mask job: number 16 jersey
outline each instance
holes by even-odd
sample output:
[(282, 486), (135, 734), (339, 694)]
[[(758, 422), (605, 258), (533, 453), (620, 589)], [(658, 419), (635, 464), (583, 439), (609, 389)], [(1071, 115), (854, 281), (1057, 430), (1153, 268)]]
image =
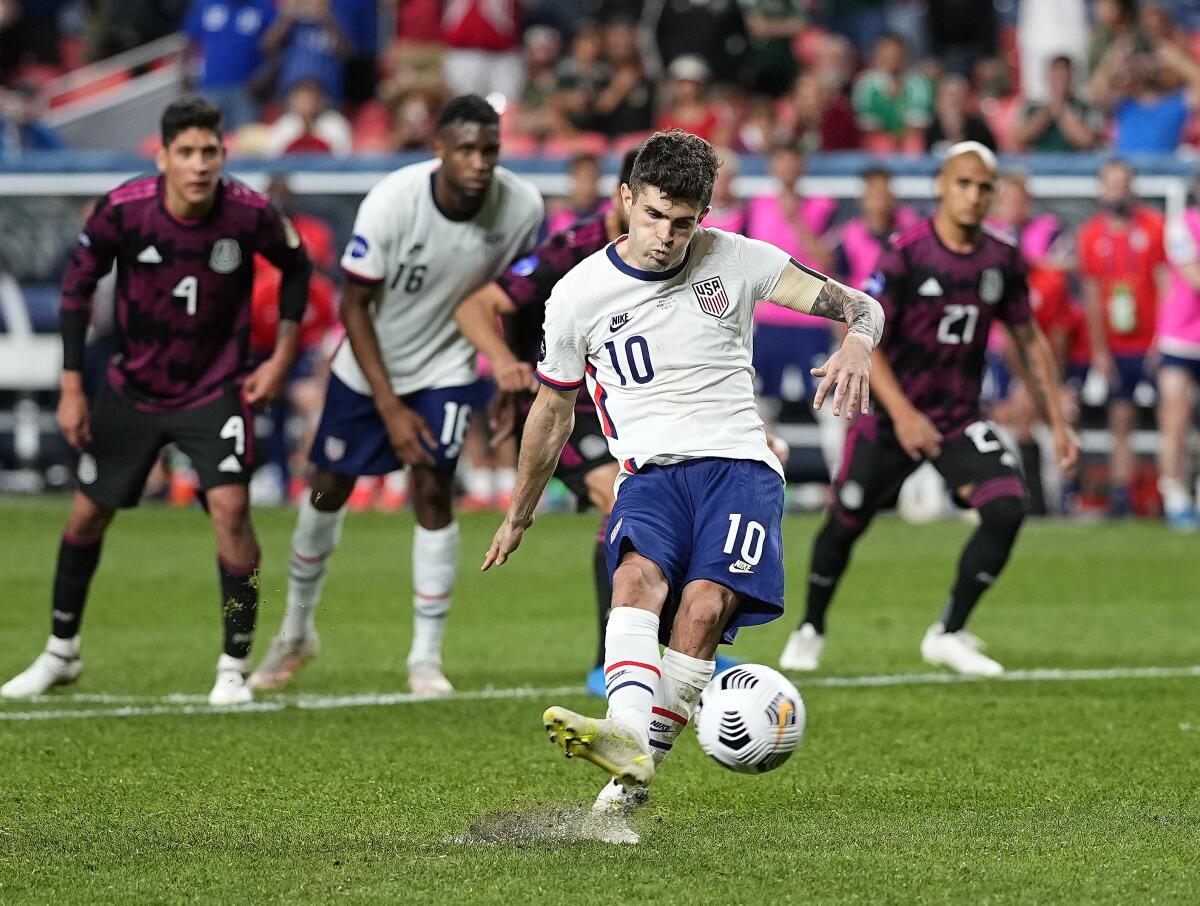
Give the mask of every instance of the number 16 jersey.
[[(543, 200), (535, 187), (502, 167), (496, 167), (481, 209), (469, 220), (451, 220), (438, 207), (433, 195), (434, 173), (441, 162), (434, 160), (401, 168), (381, 180), (365, 197), (356, 216), (352, 238), (342, 257), (342, 267), (349, 280), (382, 286), (381, 297), (371, 317), (394, 392), (401, 395), (421, 390), (467, 385), (475, 381), (474, 350), (458, 330), (453, 315), (457, 306), (468, 294), (502, 274), (507, 265), (534, 248), (543, 214)], [(348, 342), (343, 342), (333, 360), (333, 373), (354, 391), (367, 396), (372, 392)]]
[(680, 265), (664, 271), (644, 271), (627, 264), (616, 251), (623, 237), (581, 262), (556, 285), (546, 308), (544, 349), (536, 373), (540, 381), (560, 391), (586, 386), (596, 406), (612, 455), (621, 463), (622, 477), (650, 464), (667, 465), (704, 457), (762, 461), (782, 476), (782, 467), (768, 446), (755, 402), (751, 358), (754, 302), (770, 295), (790, 257), (770, 244), (703, 227), (696, 232)]

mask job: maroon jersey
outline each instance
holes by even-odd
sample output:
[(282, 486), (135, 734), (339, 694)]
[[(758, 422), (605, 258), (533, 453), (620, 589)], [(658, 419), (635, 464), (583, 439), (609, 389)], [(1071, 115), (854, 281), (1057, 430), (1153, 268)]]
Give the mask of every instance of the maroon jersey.
[(893, 236), (880, 258), (878, 270), (865, 289), (879, 300), (886, 314), (886, 328), (881, 347), (907, 398), (944, 433), (956, 431), (981, 418), (980, 395), (989, 332), (995, 319), (1014, 325), (1032, 320), (1024, 262), (1016, 245), (985, 227), (975, 251), (957, 254), (946, 247), (937, 236), (931, 220), (927, 219)]
[[(96, 283), (116, 264), (115, 319), (117, 350), (107, 369), (111, 386), (146, 411), (175, 411), (204, 405), (246, 376), (250, 368), (249, 335), (255, 252), (260, 253), (293, 280), (281, 295), (295, 296), (297, 282), (306, 294), (309, 264), (297, 233), (263, 195), (234, 180), (224, 178), (218, 186), (215, 204), (206, 217), (193, 223), (176, 219), (164, 208), (162, 177), (137, 178), (106, 194), (88, 221), (68, 266), (61, 303), (67, 369), (77, 368), (71, 325), (86, 324)], [(281, 315), (290, 319), (299, 316), (281, 304)]]

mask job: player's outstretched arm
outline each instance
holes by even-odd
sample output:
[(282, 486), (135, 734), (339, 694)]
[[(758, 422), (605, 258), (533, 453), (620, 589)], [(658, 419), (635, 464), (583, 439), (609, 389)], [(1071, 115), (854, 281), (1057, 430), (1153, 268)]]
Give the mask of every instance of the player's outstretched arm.
[(520, 544), (525, 530), (532, 524), (536, 507), (574, 425), (574, 407), (578, 389), (558, 390), (544, 384), (540, 389), (526, 421), (521, 443), (516, 484), (511, 503), (501, 526), (497, 531), (480, 569), (486, 571), (493, 565), (503, 565)]
[(457, 307), (454, 317), (461, 333), (488, 360), (497, 384), (502, 391), (513, 393), (528, 390), (533, 382), (532, 368), (514, 355), (498, 326), (498, 318), (515, 310), (514, 305), (502, 288), (495, 282), (490, 282), (469, 295)]
[(1059, 391), (1059, 380), (1052, 350), (1045, 336), (1035, 322), (1030, 321), (1022, 323), (1006, 325), (1019, 354), (1029, 391), (1042, 416), (1051, 427), (1060, 470), (1065, 474), (1072, 472), (1078, 460), (1079, 452), (1079, 440), (1062, 411)]
[(804, 266), (793, 259), (783, 270), (767, 300), (793, 310), (846, 323), (848, 332), (840, 347), (822, 367), (811, 370), (813, 375), (822, 378), (814, 398), (814, 407), (820, 409), (829, 390), (834, 388), (834, 414), (852, 417), (856, 411), (867, 412), (869, 407), (871, 363), (871, 352), (882, 338), (884, 326), (884, 310), (877, 301), (865, 293), (846, 286)]

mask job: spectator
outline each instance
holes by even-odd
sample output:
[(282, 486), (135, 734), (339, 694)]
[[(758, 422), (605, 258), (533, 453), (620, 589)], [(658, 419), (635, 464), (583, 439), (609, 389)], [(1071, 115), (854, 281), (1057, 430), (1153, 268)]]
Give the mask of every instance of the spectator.
[(853, 81), (857, 70), (857, 55), (853, 44), (841, 35), (825, 34), (816, 40), (812, 56), (810, 68), (824, 89), (832, 96), (843, 96), (849, 98)]
[(552, 133), (561, 130), (560, 113), (556, 110), (553, 102), (557, 84), (556, 66), (561, 50), (561, 39), (559, 33), (548, 26), (538, 25), (527, 29), (523, 41), (526, 78), (513, 115), (514, 131), (542, 142)]
[(267, 52), (276, 54), (279, 67), (278, 91), (286, 95), (294, 84), (304, 79), (315, 79), (321, 86), (325, 96), (335, 103), (341, 103), (344, 88), (343, 62), (350, 50), (349, 42), (333, 14), (330, 0), (282, 0), (277, 17), (263, 37), (263, 47)]
[(995, 137), (985, 121), (980, 116), (968, 110), (970, 87), (968, 81), (960, 75), (951, 72), (941, 78), (937, 87), (934, 118), (925, 131), (925, 147), (930, 153), (940, 154), (951, 145), (964, 141), (975, 141), (991, 149), (996, 150)]
[(233, 131), (262, 119), (259, 106), (247, 86), (257, 76), (261, 76), (265, 60), (259, 43), (276, 16), (274, 0), (194, 0), (182, 27), (199, 59), (198, 91), (221, 110), (226, 128)]
[(1155, 46), (1139, 23), (1139, 0), (1097, 0), (1095, 7), (1095, 22), (1088, 48), (1088, 76), (1094, 75), (1114, 45), (1122, 45), (1131, 53), (1150, 53)]
[[(1094, 75), (1092, 82), (1093, 100), (1102, 108), (1112, 110), (1116, 134), (1113, 150), (1122, 155), (1142, 153), (1172, 154), (1179, 145), (1189, 116), (1200, 101), (1200, 67), (1189, 55), (1170, 42), (1160, 43), (1152, 52), (1133, 52), (1127, 42), (1114, 43)], [(1182, 79), (1186, 87), (1169, 90), (1165, 69)]]
[(612, 73), (611, 80), (595, 99), (594, 108), (600, 122), (601, 130), (611, 138), (639, 132), (647, 132), (652, 128), (655, 97), (653, 86), (647, 79), (638, 44), (636, 30), (631, 22), (616, 19), (605, 28), (604, 38), (605, 54)]
[(379, 25), (379, 0), (332, 0), (332, 11), (348, 43), (344, 59), (343, 78), (345, 100), (350, 104), (356, 106), (371, 100), (375, 97), (378, 81)]
[(1087, 57), (1088, 30), (1085, 0), (1039, 0), (1035, 3), (1021, 3), (1018, 8), (1017, 37), (1022, 91), (1027, 102), (1040, 103), (1047, 100), (1049, 88), (1047, 76), (1053, 58), (1066, 56), (1074, 65), (1083, 68)]
[(52, 127), (39, 122), (39, 112), (36, 89), (32, 85), (19, 84), (6, 92), (0, 89), (0, 148), (1, 156), (18, 156), (24, 152), (65, 150), (68, 145)]
[(40, 0), (21, 3), (16, 0), (0, 0), (0, 82), (29, 62), (56, 68), (62, 64), (60, 45), (59, 17), (68, 0)]
[(715, 108), (705, 100), (705, 92), (710, 73), (707, 65), (700, 57), (688, 55), (674, 59), (667, 71), (671, 79), (667, 101), (656, 118), (655, 128), (662, 131), (681, 129), (699, 136), (712, 143), (719, 124)]
[(392, 150), (397, 152), (412, 151), (427, 151), (431, 149), (436, 127), (437, 113), (446, 100), (444, 91), (423, 87), (413, 87), (399, 92), (388, 99), (392, 113), (392, 132), (390, 144)]
[(1073, 63), (1069, 56), (1057, 56), (1050, 61), (1046, 81), (1048, 88), (1045, 103), (1027, 102), (1020, 121), (1014, 131), (1014, 140), (1017, 150), (1044, 153), (1058, 153), (1090, 150), (1095, 147), (1098, 138), (1096, 117), (1090, 107), (1076, 96), (1073, 89)]
[(993, 56), (998, 53), (998, 22), (994, 4), (977, 0), (928, 0), (927, 26), (932, 56), (939, 60), (945, 70), (966, 77), (970, 76), (975, 61), (982, 57)]
[(570, 55), (558, 65), (556, 75), (556, 105), (569, 125), (574, 129), (585, 130), (597, 130), (599, 118), (594, 107), (595, 100), (611, 79), (611, 69), (603, 57), (603, 37), (599, 28), (593, 25), (586, 25), (576, 33), (572, 42)]
[(310, 78), (297, 81), (288, 92), (287, 111), (272, 124), (267, 140), (267, 155), (274, 157), (300, 153), (330, 154), (336, 157), (346, 157), (353, 151), (353, 140), (350, 124), (341, 114), (329, 107), (320, 82)]
[(477, 94), (485, 98), (492, 94), (498, 94), (509, 100), (519, 96), (524, 78), (524, 70), (520, 45), (522, 28), (520, 0), (455, 0), (445, 4), (442, 21), (443, 38), (448, 47), (444, 60), (444, 80), (452, 95)]
[(740, 172), (740, 160), (734, 151), (727, 149), (717, 149), (718, 157), (721, 163), (714, 184), (709, 213), (704, 221), (703, 226), (744, 235), (746, 227), (746, 208), (744, 202), (735, 194), (733, 186)]
[(865, 145), (868, 150), (879, 152), (903, 150), (909, 153), (918, 153), (925, 148), (924, 131), (932, 119), (932, 91), (928, 80), (923, 74), (909, 66), (906, 45), (898, 36), (888, 34), (880, 38), (875, 47), (874, 66), (859, 75), (853, 86), (853, 104), (859, 128), (865, 133)]
[[(1200, 207), (1192, 205), (1171, 221), (1166, 229), (1166, 251), (1170, 264), (1171, 280), (1169, 292), (1159, 313), (1156, 342), (1159, 359), (1159, 398), (1158, 421), (1160, 436), (1158, 484), (1167, 524), (1179, 531), (1200, 530), (1200, 518), (1187, 483), (1188, 435), (1193, 416), (1193, 394), (1200, 389)], [(1195, 183), (1195, 198), (1200, 200), (1200, 182)]]
[(1115, 516), (1129, 515), (1131, 504), (1131, 489), (1135, 463), (1132, 441), (1135, 413), (1133, 401), (1140, 385), (1149, 382), (1143, 362), (1153, 343), (1158, 306), (1158, 281), (1165, 262), (1163, 217), (1154, 209), (1138, 204), (1133, 189), (1134, 169), (1122, 160), (1110, 160), (1100, 169), (1100, 211), (1080, 228), (1077, 244), (1092, 350), (1092, 370), (1107, 383), (1109, 426), (1114, 439), (1110, 460), (1110, 513)]
[(805, 153), (850, 150), (858, 148), (861, 142), (861, 135), (855, 120), (853, 109), (844, 95), (827, 86), (815, 72), (809, 71), (797, 77), (791, 94), (779, 110), (780, 138), (793, 142)]
[(747, 71), (744, 80), (746, 88), (776, 98), (786, 93), (797, 75), (798, 67), (792, 48), (793, 42), (807, 26), (803, 8), (800, 0), (739, 0), (749, 38), (749, 48), (746, 64)]
[(574, 156), (571, 162), (569, 171), (570, 187), (567, 206), (551, 216), (548, 226), (548, 233), (554, 234), (566, 229), (578, 222), (601, 212), (607, 205), (607, 201), (600, 191), (599, 186), (601, 167), (597, 157), (589, 153), (581, 153)]
[(823, 0), (820, 4), (823, 22), (830, 30), (854, 43), (860, 56), (865, 57), (887, 33), (887, 0)]
[(653, 34), (658, 57), (654, 62), (655, 71), (667, 63), (684, 55), (695, 55), (706, 61), (719, 84), (736, 83), (743, 72), (748, 44), (748, 39), (742, 14), (735, 0), (675, 0), (668, 2), (641, 3), (645, 8), (640, 23)]

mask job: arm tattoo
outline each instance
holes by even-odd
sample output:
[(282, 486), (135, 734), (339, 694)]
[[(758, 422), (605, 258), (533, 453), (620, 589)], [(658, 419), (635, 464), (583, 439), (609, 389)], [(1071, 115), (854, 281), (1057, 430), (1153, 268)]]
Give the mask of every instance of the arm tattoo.
[(850, 332), (859, 334), (870, 340), (873, 346), (877, 346), (882, 337), (884, 325), (884, 314), (882, 308), (876, 300), (864, 293), (846, 286), (831, 279), (827, 279), (810, 309), (810, 314), (846, 323)]

